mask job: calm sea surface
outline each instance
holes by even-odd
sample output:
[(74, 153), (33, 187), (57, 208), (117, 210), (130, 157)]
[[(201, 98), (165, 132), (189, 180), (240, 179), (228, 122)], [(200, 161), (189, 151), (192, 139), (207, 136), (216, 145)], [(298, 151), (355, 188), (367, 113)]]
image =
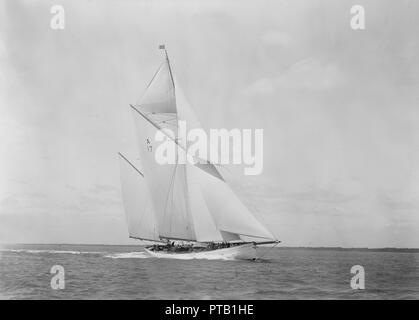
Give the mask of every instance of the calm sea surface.
[[(263, 248), (264, 256), (260, 261), (190, 260), (160, 259), (146, 257), (140, 246), (37, 245), (9, 245), (0, 247), (0, 299), (7, 299), (419, 299), (419, 253), (405, 252), (344, 251), (321, 249), (307, 249)], [(351, 275), (350, 270), (353, 265), (363, 265), (365, 272), (365, 290), (353, 290), (350, 286)], [(65, 290), (53, 290), (50, 283), (53, 276), (50, 272), (53, 265), (62, 265), (65, 271)]]

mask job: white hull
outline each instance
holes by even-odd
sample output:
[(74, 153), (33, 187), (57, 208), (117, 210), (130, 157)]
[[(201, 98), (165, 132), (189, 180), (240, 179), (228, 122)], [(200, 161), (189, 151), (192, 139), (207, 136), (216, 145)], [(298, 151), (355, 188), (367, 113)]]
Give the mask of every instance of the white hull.
[(232, 247), (205, 251), (199, 252), (179, 253), (173, 252), (155, 252), (145, 248), (146, 253), (153, 257), (158, 258), (183, 259), (187, 260), (192, 259), (225, 260), (253, 260), (257, 259), (257, 249), (255, 245), (251, 244), (245, 244)]

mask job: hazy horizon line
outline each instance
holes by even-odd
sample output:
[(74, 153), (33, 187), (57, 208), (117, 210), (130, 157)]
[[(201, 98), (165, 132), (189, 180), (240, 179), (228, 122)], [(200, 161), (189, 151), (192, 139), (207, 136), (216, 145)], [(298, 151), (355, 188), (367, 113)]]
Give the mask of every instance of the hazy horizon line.
[[(276, 248), (281, 249), (326, 249), (343, 250), (341, 251), (348, 250), (378, 250), (382, 251), (387, 250), (392, 250), (403, 251), (401, 250), (418, 251), (419, 253), (419, 248), (411, 247), (351, 247), (329, 246), (275, 246)], [(92, 244), (88, 243), (0, 243), (0, 246), (7, 245), (70, 245), (77, 246), (75, 245), (82, 246), (144, 246), (150, 244), (116, 244), (96, 243)]]

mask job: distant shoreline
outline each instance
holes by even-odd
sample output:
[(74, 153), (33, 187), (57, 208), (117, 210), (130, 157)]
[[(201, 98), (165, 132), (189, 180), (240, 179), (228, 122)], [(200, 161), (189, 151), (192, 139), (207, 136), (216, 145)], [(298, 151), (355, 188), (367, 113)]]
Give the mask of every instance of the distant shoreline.
[[(297, 247), (283, 246), (283, 247), (277, 245), (276, 249), (281, 250), (301, 250), (334, 251), (348, 251), (371, 252), (398, 252), (419, 253), (419, 248), (398, 248), (390, 247), (378, 248), (356, 247), (349, 248), (343, 247), (307, 247), (301, 246)], [(137, 244), (139, 245), (131, 244), (120, 244), (122, 245), (114, 244), (81, 244), (61, 243), (63, 244), (55, 243), (1, 243), (0, 246), (12, 246), (16, 245), (31, 246), (82, 246), (91, 247), (95, 246), (120, 247), (132, 247), (145, 246), (142, 244)]]
[(379, 252), (410, 252), (419, 253), (419, 248), (393, 248), (389, 247), (383, 248), (354, 248), (332, 247), (281, 247), (278, 249), (289, 250), (296, 250), (294, 249), (303, 250), (317, 250), (338, 251), (360, 251)]

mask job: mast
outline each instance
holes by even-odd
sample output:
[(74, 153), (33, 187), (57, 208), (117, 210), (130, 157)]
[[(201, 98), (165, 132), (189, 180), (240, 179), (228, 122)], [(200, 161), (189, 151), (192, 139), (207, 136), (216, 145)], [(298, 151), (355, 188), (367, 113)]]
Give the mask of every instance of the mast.
[(168, 65), (171, 78), (173, 86), (175, 89), (175, 84), (172, 71), (171, 68), (171, 67), (168, 54), (164, 44), (160, 44), (162, 45), (159, 45), (159, 49), (162, 50), (164, 50), (165, 54), (165, 57)]
[[(182, 179), (185, 183), (184, 184), (185, 204), (186, 202), (185, 210), (186, 208), (186, 215), (188, 219), (191, 223), (190, 222), (191, 231), (195, 236), (195, 241), (197, 236), (195, 231), (195, 227), (192, 215), (191, 214), (191, 203), (189, 195), (189, 191), (187, 173), (187, 165), (181, 165), (181, 169)], [(170, 77), (172, 82), (175, 100), (176, 116), (176, 120), (178, 124), (178, 120), (179, 122), (176, 94), (176, 89), (175, 82), (171, 66), (166, 48), (164, 44), (159, 46), (160, 49), (164, 50), (167, 64), (168, 66)], [(179, 156), (179, 152), (176, 152), (176, 163), (175, 171), (179, 166), (178, 162)], [(175, 141), (176, 145), (179, 146), (178, 139), (177, 131)], [(185, 149), (185, 158), (187, 153)], [(178, 129), (177, 125), (175, 129)]]

